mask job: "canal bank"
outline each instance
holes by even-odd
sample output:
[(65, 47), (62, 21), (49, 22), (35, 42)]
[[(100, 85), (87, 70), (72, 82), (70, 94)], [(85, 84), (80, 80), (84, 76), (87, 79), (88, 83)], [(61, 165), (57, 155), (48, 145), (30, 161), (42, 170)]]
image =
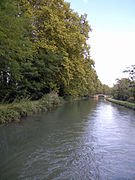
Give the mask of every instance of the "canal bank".
[(117, 100), (110, 98), (106, 98), (106, 100), (111, 102), (125, 107), (128, 108), (135, 110), (135, 103), (129, 103), (131, 102)]
[(50, 111), (51, 110), (68, 102), (73, 102), (73, 101), (86, 99), (88, 97), (78, 97), (68, 96), (62, 97), (57, 94), (58, 93), (51, 92), (53, 93), (46, 94), (40, 99), (36, 101), (32, 101), (28, 98), (20, 99), (16, 99), (11, 103), (4, 104), (0, 104), (0, 125), (2, 124), (6, 124), (12, 122), (21, 122), (22, 119), (30, 115), (46, 111)]
[(64, 103), (64, 99), (63, 98), (58, 96), (59, 95), (55, 93), (52, 93), (44, 95), (41, 99), (36, 101), (32, 101), (28, 98), (22, 99), (17, 99), (13, 102), (9, 104), (1, 104), (0, 107), (0, 124), (4, 124), (15, 121), (18, 122), (20, 122), (22, 118), (32, 114), (44, 111), (50, 110)]

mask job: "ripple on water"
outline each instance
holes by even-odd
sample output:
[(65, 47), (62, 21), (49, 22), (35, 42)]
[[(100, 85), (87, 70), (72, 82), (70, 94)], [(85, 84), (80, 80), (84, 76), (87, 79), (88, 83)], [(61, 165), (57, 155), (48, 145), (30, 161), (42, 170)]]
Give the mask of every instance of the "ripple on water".
[(37, 124), (36, 118), (33, 117), (22, 125), (16, 125), (16, 127), (1, 128), (0, 135), (0, 145), (1, 149), (0, 152), (2, 156), (0, 156), (0, 178), (4, 180), (13, 177), (9, 180), (21, 179), (19, 180), (135, 180), (135, 115), (134, 111), (123, 108), (108, 102), (89, 100), (91, 101), (81, 101), (71, 104), (70, 103), (55, 110), (41, 115), (40, 119)]

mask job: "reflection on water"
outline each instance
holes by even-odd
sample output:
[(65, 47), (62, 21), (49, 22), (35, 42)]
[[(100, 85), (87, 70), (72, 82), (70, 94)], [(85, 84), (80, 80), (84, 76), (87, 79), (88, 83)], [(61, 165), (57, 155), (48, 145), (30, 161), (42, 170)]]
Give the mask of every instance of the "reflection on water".
[(0, 180), (53, 180), (68, 180), (72, 179), (81, 180), (125, 180), (135, 180), (135, 111), (130, 110), (103, 100), (98, 100), (100, 101), (90, 99), (67, 104), (54, 110), (51, 112), (35, 115), (29, 118), (21, 124), (11, 124), (6, 127), (0, 127)]

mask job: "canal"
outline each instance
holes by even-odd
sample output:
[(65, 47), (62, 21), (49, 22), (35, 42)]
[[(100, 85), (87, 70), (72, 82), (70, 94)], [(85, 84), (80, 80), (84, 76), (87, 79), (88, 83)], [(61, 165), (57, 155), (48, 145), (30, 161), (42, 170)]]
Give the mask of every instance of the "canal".
[(135, 111), (113, 104), (102, 99), (100, 100), (89, 99), (66, 104), (51, 111), (33, 115), (23, 120), (22, 123), (12, 123), (6, 126), (0, 126), (0, 180), (135, 180)]

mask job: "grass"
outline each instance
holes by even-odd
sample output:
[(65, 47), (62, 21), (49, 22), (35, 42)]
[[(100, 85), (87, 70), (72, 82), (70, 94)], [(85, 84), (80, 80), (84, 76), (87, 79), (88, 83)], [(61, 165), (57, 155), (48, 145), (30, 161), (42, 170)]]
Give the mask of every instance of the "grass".
[(131, 102), (117, 100), (110, 98), (105, 98), (109, 101), (125, 107), (135, 110), (135, 103), (129, 103)]
[(63, 103), (63, 99), (56, 94), (55, 93), (51, 93), (43, 96), (42, 99), (41, 99), (37, 101), (32, 101), (28, 98), (22, 99), (15, 99), (14, 102), (13, 102), (9, 104), (0, 104), (0, 124), (8, 123), (13, 121), (20, 122), (21, 118), (28, 116), (28, 115), (42, 111), (50, 110), (51, 109)]

